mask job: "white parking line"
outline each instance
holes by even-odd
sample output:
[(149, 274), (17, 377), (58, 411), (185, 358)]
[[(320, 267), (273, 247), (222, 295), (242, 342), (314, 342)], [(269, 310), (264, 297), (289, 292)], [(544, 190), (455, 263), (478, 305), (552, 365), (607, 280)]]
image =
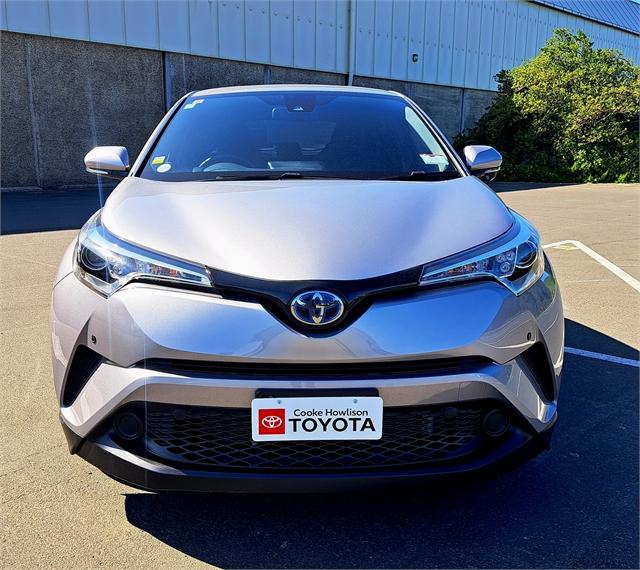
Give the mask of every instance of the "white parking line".
[[(581, 242), (576, 240), (565, 240), (543, 245), (543, 248), (578, 249), (592, 258), (636, 290), (640, 293), (640, 282), (636, 279), (596, 252)], [(640, 368), (640, 360), (631, 359), (569, 347), (565, 347), (565, 352), (571, 354), (633, 367)]]
[(574, 240), (564, 240), (542, 246), (545, 248), (561, 248), (564, 246), (572, 246), (580, 250), (588, 255), (603, 266), (636, 290), (638, 292), (640, 292), (640, 282), (636, 279), (599, 254), (581, 242)]
[(567, 353), (585, 357), (600, 360), (606, 361), (637, 368), (640, 368), (640, 360), (629, 359), (590, 351), (569, 347), (565, 347), (565, 352)]

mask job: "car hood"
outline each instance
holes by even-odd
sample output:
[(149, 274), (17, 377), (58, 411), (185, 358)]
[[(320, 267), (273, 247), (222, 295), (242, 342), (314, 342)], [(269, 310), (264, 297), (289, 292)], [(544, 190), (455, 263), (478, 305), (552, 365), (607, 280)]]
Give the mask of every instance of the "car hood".
[(465, 177), (441, 182), (325, 180), (159, 182), (128, 176), (107, 200), (102, 216), (104, 226), (120, 238), (146, 248), (228, 272), (269, 280), (352, 280), (384, 275), (437, 260), (484, 243), (506, 232), (513, 223), (513, 216), (493, 191), (475, 177)]

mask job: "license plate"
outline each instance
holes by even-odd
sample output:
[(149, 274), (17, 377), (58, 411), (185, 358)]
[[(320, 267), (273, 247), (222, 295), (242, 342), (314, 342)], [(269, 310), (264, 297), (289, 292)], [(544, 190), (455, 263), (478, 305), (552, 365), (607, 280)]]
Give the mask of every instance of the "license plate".
[(252, 401), (252, 440), (257, 441), (308, 440), (379, 440), (382, 436), (383, 403), (381, 397), (310, 397), (306, 398), (257, 398)]

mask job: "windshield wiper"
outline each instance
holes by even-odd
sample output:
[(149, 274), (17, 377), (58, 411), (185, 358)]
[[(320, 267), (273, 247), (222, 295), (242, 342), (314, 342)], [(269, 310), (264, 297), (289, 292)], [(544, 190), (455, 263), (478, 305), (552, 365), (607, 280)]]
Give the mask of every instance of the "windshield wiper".
[(298, 173), (266, 173), (244, 174), (232, 173), (234, 174), (219, 174), (215, 176), (205, 177), (196, 179), (199, 181), (215, 181), (234, 180), (232, 181), (241, 180), (274, 180), (286, 178), (302, 178), (303, 176)]
[(284, 172), (263, 173), (247, 174), (240, 174), (236, 173), (230, 174), (220, 174), (215, 176), (196, 179), (199, 181), (223, 181), (227, 180), (238, 181), (269, 180), (298, 179), (361, 179), (353, 177), (330, 175), (322, 175), (293, 171), (288, 171)]
[(416, 171), (378, 178), (378, 180), (421, 180), (425, 181), (434, 180), (436, 181), (441, 180), (447, 180), (460, 177), (459, 173), (454, 171), (442, 172), (428, 172), (419, 170), (421, 171)]
[[(282, 179), (301, 178), (305, 178), (305, 175), (304, 173), (295, 171), (295, 172), (291, 171), (293, 172), (284, 172), (282, 173), (278, 176), (276, 176), (276, 179)], [(314, 176), (306, 176), (306, 177), (310, 177), (313, 178)], [(314, 177), (316, 178), (319, 176)]]

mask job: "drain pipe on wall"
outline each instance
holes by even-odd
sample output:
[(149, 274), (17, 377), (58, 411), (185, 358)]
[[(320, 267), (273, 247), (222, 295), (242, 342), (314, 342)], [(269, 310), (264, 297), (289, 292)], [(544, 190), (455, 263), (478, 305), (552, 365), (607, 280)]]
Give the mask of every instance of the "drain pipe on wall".
[(466, 100), (466, 89), (463, 87), (461, 90), (461, 102), (460, 106), (459, 129), (459, 133), (464, 132), (465, 128), (465, 118), (466, 104), (465, 106)]
[(173, 105), (172, 98), (172, 76), (171, 63), (164, 50), (162, 53), (162, 73), (164, 97), (164, 113), (166, 114)]
[(348, 72), (348, 84), (349, 86), (353, 85), (353, 81), (355, 68), (356, 23), (356, 4), (357, 0), (349, 0), (349, 49)]

